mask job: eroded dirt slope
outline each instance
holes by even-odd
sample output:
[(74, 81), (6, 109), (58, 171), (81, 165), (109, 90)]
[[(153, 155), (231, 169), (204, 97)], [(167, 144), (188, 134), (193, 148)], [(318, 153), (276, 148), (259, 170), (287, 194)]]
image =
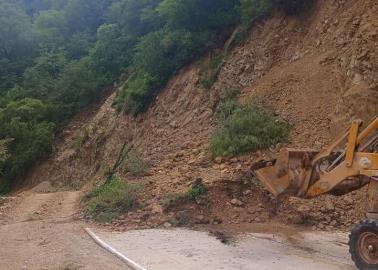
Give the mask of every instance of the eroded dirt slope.
[[(31, 185), (48, 180), (57, 188), (73, 187), (78, 189), (102, 180), (106, 172), (113, 164), (121, 145), (126, 141), (143, 150), (144, 157), (150, 166), (148, 175), (138, 178), (132, 178), (124, 167), (120, 173), (126, 179), (143, 184), (145, 188), (140, 200), (145, 207), (137, 212), (124, 215), (114, 226), (123, 229), (137, 227), (155, 227), (173, 219), (188, 223), (206, 223), (225, 226), (247, 227), (251, 224), (272, 221), (303, 224), (318, 229), (346, 229), (363, 216), (365, 205), (365, 190), (337, 198), (326, 196), (316, 200), (306, 201), (290, 198), (279, 204), (272, 199), (250, 175), (249, 166), (261, 154), (254, 154), (228, 160), (212, 160), (207, 151), (209, 139), (217, 124), (214, 112), (219, 100), (219, 94), (223, 89), (232, 88), (241, 89), (240, 101), (253, 96), (293, 125), (290, 146), (322, 148), (343, 130), (353, 118), (371, 119), (378, 113), (378, 56), (377, 52), (378, 32), (378, 3), (374, 0), (319, 0), (313, 10), (298, 17), (291, 17), (278, 13), (255, 27), (243, 44), (233, 50), (226, 60), (215, 85), (208, 91), (200, 85), (197, 65), (188, 66), (172, 78), (153, 106), (144, 114), (134, 119), (129, 116), (116, 113), (112, 106), (113, 95), (109, 97), (94, 116), (69, 127), (50, 159), (36, 167), (26, 181)], [(209, 186), (209, 203), (185, 205), (180, 208), (163, 211), (161, 205), (168, 193), (186, 191), (189, 184), (200, 178)]]

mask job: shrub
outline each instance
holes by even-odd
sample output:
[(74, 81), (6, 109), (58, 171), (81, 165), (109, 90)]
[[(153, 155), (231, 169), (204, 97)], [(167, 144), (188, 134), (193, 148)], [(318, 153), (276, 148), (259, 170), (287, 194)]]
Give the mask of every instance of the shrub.
[(152, 93), (156, 93), (153, 87), (157, 84), (155, 78), (148, 73), (140, 73), (131, 77), (125, 84), (123, 88), (117, 95), (115, 99), (114, 103), (118, 110), (123, 111), (136, 115), (141, 112), (145, 110), (147, 106), (153, 99)]
[(210, 149), (214, 156), (232, 156), (265, 148), (287, 140), (288, 134), (288, 124), (274, 116), (271, 113), (264, 109), (252, 104), (250, 105), (237, 105), (237, 107), (232, 107), (232, 110), (227, 111), (227, 115), (223, 114), (223, 116), (226, 116), (220, 128), (211, 136)]
[(162, 202), (164, 209), (168, 209), (190, 201), (194, 201), (197, 202), (202, 196), (206, 194), (208, 189), (202, 181), (200, 178), (199, 180), (195, 181), (191, 186), (186, 192), (169, 193), (163, 198)]
[(132, 208), (135, 204), (136, 200), (136, 196), (141, 187), (131, 185), (122, 180), (118, 178), (113, 178), (112, 180), (100, 186), (94, 187), (87, 197), (86, 206), (86, 212), (92, 217), (96, 220), (100, 222), (109, 222), (120, 215), (122, 213), (127, 211)]
[(201, 181), (203, 180), (197, 180), (190, 188), (187, 192), (187, 195), (189, 199), (193, 201), (197, 201), (201, 196), (207, 193), (207, 188), (203, 182)]

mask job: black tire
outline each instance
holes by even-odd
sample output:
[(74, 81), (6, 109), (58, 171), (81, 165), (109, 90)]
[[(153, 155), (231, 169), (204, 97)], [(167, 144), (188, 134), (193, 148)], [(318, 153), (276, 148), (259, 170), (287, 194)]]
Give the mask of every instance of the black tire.
[(349, 240), (349, 251), (354, 262), (358, 269), (363, 270), (378, 270), (378, 264), (377, 260), (378, 252), (378, 241), (377, 243), (378, 235), (378, 220), (368, 219), (362, 221), (354, 227), (350, 235)]

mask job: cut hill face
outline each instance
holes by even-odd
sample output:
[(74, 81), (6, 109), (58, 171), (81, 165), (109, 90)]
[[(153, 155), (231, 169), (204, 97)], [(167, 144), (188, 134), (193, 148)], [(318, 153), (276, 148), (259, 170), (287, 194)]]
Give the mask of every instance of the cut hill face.
[[(246, 224), (276, 220), (294, 223), (303, 223), (321, 228), (344, 228), (351, 225), (364, 215), (364, 190), (337, 198), (326, 196), (316, 200), (306, 201), (291, 198), (277, 205), (250, 174), (249, 167), (259, 154), (253, 154), (228, 160), (212, 159), (207, 150), (210, 136), (218, 125), (214, 113), (219, 102), (221, 92), (226, 89), (240, 89), (240, 101), (252, 97), (271, 109), (293, 126), (291, 134), (290, 146), (320, 149), (325, 146), (345, 129), (353, 118), (360, 118), (369, 122), (378, 112), (378, 50), (378, 3), (373, 0), (319, 1), (312, 11), (297, 17), (276, 14), (255, 27), (241, 45), (233, 49), (227, 57), (216, 82), (209, 91), (200, 84), (198, 66), (194, 64), (183, 69), (172, 79), (147, 112), (135, 118), (117, 113), (112, 107), (114, 94), (107, 98), (99, 108), (73, 121), (62, 135), (51, 158), (36, 167), (26, 180), (31, 186), (49, 180), (55, 189), (78, 188), (103, 180), (105, 174), (114, 163), (122, 144), (126, 141), (140, 150), (145, 161), (149, 166), (147, 174), (141, 177), (132, 177), (125, 165), (118, 173), (124, 178), (144, 185), (144, 193), (139, 199), (144, 206), (140, 212), (133, 212), (121, 218), (115, 224), (124, 228), (161, 225), (172, 219), (179, 223)], [(167, 194), (187, 191), (189, 185), (200, 178), (209, 188), (207, 202), (188, 203), (177, 206), (166, 206)], [(42, 184), (35, 188), (44, 188)]]

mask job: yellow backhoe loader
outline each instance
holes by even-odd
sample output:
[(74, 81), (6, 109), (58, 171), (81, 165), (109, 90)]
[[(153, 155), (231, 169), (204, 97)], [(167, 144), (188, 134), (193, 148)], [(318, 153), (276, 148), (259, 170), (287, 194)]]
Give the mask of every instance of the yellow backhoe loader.
[(349, 244), (351, 256), (357, 267), (362, 270), (378, 270), (378, 117), (368, 126), (361, 131), (362, 121), (358, 120), (353, 121), (349, 130), (323, 151), (287, 149), (281, 151), (277, 159), (272, 161), (261, 161), (253, 166), (254, 174), (274, 196), (280, 196), (284, 194), (304, 198), (313, 198), (327, 193), (337, 195), (342, 195), (362, 187), (368, 184), (367, 204), (368, 208), (367, 218), (354, 227), (350, 235)]

